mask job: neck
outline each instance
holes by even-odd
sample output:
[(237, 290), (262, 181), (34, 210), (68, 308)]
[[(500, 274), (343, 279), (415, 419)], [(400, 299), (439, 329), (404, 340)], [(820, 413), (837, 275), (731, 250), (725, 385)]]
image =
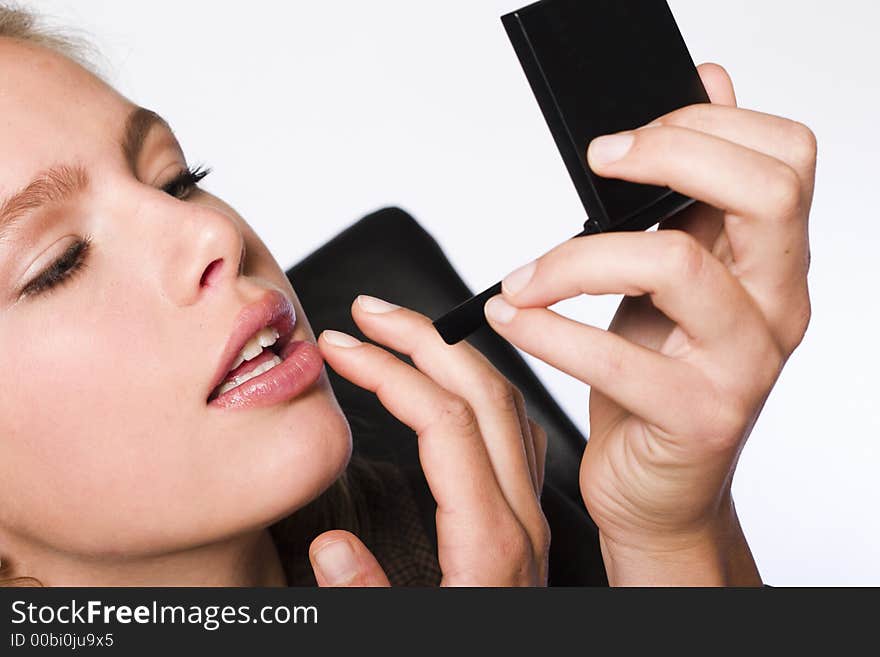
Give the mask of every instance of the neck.
[[(58, 553), (33, 554), (18, 559), (12, 566), (14, 577), (35, 577), (45, 586), (163, 586), (262, 587), (286, 586), (287, 582), (277, 549), (268, 530), (264, 529), (224, 541), (177, 552), (139, 559), (80, 559)], [(26, 554), (17, 550), (14, 554)]]

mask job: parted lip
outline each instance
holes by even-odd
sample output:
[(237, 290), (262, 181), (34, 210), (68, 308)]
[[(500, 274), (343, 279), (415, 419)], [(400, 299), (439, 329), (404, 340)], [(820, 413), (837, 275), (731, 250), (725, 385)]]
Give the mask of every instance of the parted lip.
[(277, 290), (269, 290), (257, 301), (243, 308), (236, 319), (232, 332), (228, 339), (207, 393), (208, 398), (226, 377), (241, 350), (249, 339), (261, 329), (268, 326), (278, 331), (279, 337), (272, 349), (279, 354), (291, 339), (296, 321), (295, 312), (292, 304), (286, 296)]

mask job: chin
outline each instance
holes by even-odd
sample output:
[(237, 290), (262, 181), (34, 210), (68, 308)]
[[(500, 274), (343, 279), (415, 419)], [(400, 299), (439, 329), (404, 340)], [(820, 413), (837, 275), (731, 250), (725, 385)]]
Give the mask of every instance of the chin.
[[(169, 521), (164, 530), (164, 549), (181, 548), (220, 541), (267, 528), (279, 520), (296, 512), (318, 497), (336, 481), (348, 465), (352, 451), (352, 439), (350, 426), (337, 401), (324, 371), (311, 389), (286, 403), (270, 409), (229, 413), (237, 419), (245, 419), (214, 438), (202, 470), (208, 474), (197, 486), (189, 486), (193, 497), (180, 503), (184, 506), (176, 513), (164, 514)], [(150, 537), (140, 535), (141, 546), (149, 542)]]
[(273, 436), (277, 441), (273, 459), (267, 464), (266, 481), (271, 481), (270, 490), (265, 490), (267, 502), (269, 500), (268, 517), (260, 524), (269, 525), (305, 506), (326, 491), (345, 471), (352, 455), (352, 438), (350, 426), (333, 393), (325, 372), (310, 392), (299, 399), (280, 423), (282, 429)]

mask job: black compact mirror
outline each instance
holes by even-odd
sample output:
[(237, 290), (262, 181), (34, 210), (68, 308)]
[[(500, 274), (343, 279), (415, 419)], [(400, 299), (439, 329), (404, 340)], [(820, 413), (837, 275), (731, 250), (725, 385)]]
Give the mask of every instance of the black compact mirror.
[[(705, 89), (666, 0), (543, 0), (505, 15), (501, 19), (589, 218), (577, 237), (603, 232), (645, 230), (690, 206), (694, 200), (666, 188), (599, 177), (593, 173), (586, 162), (587, 145), (598, 136), (638, 128), (663, 115), (687, 105), (710, 102)], [(434, 326), (449, 345), (466, 338), (485, 323), (483, 307), (490, 297), (502, 293), (500, 282), (434, 321)]]

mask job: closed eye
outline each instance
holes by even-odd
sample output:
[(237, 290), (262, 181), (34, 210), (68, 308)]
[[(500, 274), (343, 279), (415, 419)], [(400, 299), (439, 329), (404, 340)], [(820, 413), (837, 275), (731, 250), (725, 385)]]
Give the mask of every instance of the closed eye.
[[(72, 279), (75, 274), (85, 268), (89, 251), (92, 243), (92, 238), (88, 236), (78, 240), (67, 249), (64, 254), (26, 285), (19, 294), (19, 298), (32, 297), (51, 290)], [(196, 167), (187, 167), (162, 187), (162, 191), (180, 200), (186, 200), (196, 188), (199, 182), (210, 173), (211, 169), (200, 165)]]
[(162, 191), (178, 199), (183, 200), (189, 197), (200, 181), (204, 179), (211, 171), (211, 169), (200, 165), (194, 168), (190, 167), (183, 170), (174, 178), (162, 187)]
[(45, 270), (24, 286), (19, 295), (18, 299), (35, 296), (61, 286), (65, 282), (69, 280), (78, 272), (86, 267), (88, 254), (92, 244), (91, 235), (77, 240), (54, 262)]

